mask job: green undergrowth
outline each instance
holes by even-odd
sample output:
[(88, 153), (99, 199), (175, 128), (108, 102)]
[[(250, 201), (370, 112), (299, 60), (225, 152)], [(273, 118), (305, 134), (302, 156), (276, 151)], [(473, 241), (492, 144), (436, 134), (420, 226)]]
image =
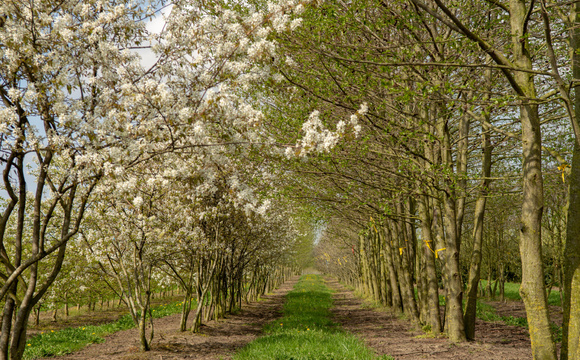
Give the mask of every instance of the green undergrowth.
[[(504, 297), (509, 300), (513, 300), (522, 301), (521, 297), (519, 293), (520, 284), (518, 283), (506, 282), (504, 289)], [(548, 298), (548, 305), (561, 306), (561, 302), (559, 292), (558, 290), (552, 290)], [(487, 280), (481, 280), (482, 285), (481, 286), (485, 287), (487, 283)], [(499, 295), (499, 290), (495, 293)], [(492, 281), (492, 286), (494, 285)]]
[[(521, 327), (528, 328), (528, 323), (526, 317), (502, 316), (497, 314), (495, 308), (491, 305), (478, 301), (477, 308), (476, 317), (484, 321), (499, 321), (503, 322), (508, 325), (517, 326)], [(554, 323), (550, 323), (551, 330), (555, 341), (560, 343), (562, 339), (562, 328), (558, 326)]]
[(284, 307), (284, 317), (267, 325), (264, 329), (266, 335), (250, 343), (233, 357), (237, 360), (264, 359), (281, 360), (375, 360), (387, 360), (393, 358), (386, 355), (378, 357), (355, 336), (344, 331), (335, 323), (330, 320), (331, 315), (329, 310), (333, 304), (331, 292), (324, 284), (320, 276), (316, 275), (304, 275), (286, 297), (286, 303)]
[[(24, 360), (64, 355), (80, 349), (91, 343), (101, 343), (105, 341), (104, 337), (118, 331), (130, 329), (136, 326), (133, 322), (132, 317), (128, 314), (120, 317), (117, 321), (97, 326), (85, 326), (73, 328), (68, 328), (56, 331), (50, 330), (33, 337), (27, 341), (26, 348), (24, 354)], [(152, 314), (153, 318), (159, 318), (181, 312), (181, 302), (175, 302), (170, 304), (152, 307)]]

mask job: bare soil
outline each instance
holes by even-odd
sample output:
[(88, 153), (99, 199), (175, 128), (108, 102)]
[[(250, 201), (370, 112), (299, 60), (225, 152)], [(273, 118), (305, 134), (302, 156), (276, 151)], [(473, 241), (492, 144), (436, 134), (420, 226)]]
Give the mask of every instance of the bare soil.
[(234, 352), (253, 340), (261, 334), (264, 325), (281, 316), (286, 293), (292, 289), (299, 278), (295, 278), (285, 283), (271, 294), (263, 296), (260, 301), (245, 305), (241, 311), (236, 314), (229, 315), (223, 320), (206, 322), (198, 334), (179, 331), (180, 314), (153, 320), (155, 333), (151, 351), (144, 353), (139, 350), (138, 330), (134, 329), (118, 332), (106, 337), (106, 342), (99, 344), (92, 344), (77, 352), (56, 359), (63, 360), (100, 359), (115, 360), (166, 360), (197, 359), (201, 360), (220, 359), (230, 359)]
[(336, 321), (342, 325), (344, 329), (358, 335), (368, 346), (372, 348), (380, 355), (387, 354), (392, 356), (396, 359), (443, 359), (520, 360), (532, 358), (529, 337), (526, 329), (501, 323), (476, 321), (476, 333), (477, 341), (455, 344), (443, 337), (439, 338), (427, 337), (422, 330), (413, 328), (409, 322), (388, 311), (370, 307), (354, 296), (352, 292), (333, 279), (327, 279), (327, 286), (334, 290), (335, 306), (332, 310)]
[[(334, 279), (326, 278), (326, 284), (334, 291), (335, 307), (331, 310), (334, 315), (334, 320), (342, 325), (344, 329), (357, 335), (380, 355), (387, 354), (397, 359), (461, 359), (510, 360), (531, 359), (529, 335), (524, 328), (497, 323), (478, 321), (476, 325), (477, 341), (458, 344), (454, 344), (444, 337), (436, 338), (426, 336), (423, 331), (412, 328), (409, 322), (386, 310), (371, 307)], [(152, 351), (143, 353), (138, 350), (137, 333), (136, 329), (119, 332), (108, 336), (105, 343), (91, 345), (78, 352), (57, 359), (64, 360), (99, 359), (131, 360), (208, 359), (231, 359), (232, 354), (237, 350), (261, 335), (263, 326), (281, 316), (285, 293), (290, 291), (298, 278), (290, 280), (271, 294), (264, 296), (261, 301), (245, 305), (240, 312), (217, 322), (208, 322), (202, 329), (200, 334), (183, 333), (178, 331), (179, 314), (155, 320), (155, 338), (152, 345)], [(519, 305), (500, 303), (498, 306), (503, 315), (521, 316)]]

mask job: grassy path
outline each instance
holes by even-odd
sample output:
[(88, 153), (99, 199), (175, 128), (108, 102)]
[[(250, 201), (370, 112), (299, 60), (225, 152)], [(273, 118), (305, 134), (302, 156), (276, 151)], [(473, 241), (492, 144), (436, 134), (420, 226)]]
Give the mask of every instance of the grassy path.
[(233, 357), (237, 360), (264, 359), (287, 360), (342, 360), (358, 360), (393, 359), (389, 356), (377, 357), (372, 350), (366, 347), (362, 341), (355, 336), (342, 330), (339, 325), (331, 321), (331, 314), (329, 310), (333, 303), (331, 292), (318, 275), (304, 275), (286, 297), (286, 303), (284, 307), (284, 317), (266, 326), (264, 330), (266, 335), (250, 343)]

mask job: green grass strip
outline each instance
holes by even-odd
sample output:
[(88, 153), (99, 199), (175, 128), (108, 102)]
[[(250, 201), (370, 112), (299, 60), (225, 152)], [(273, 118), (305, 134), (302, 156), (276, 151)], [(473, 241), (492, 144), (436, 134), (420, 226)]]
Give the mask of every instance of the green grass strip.
[(266, 335), (250, 343), (234, 356), (235, 360), (271, 359), (276, 360), (381, 360), (394, 359), (387, 355), (378, 358), (372, 350), (366, 347), (362, 341), (355, 336), (340, 329), (339, 325), (330, 320), (331, 314), (329, 310), (333, 304), (331, 292), (324, 284), (320, 276), (314, 275), (304, 275), (286, 297), (287, 301), (284, 307), (284, 317), (268, 325), (264, 329)]
[[(136, 327), (130, 315), (128, 314), (120, 317), (117, 321), (97, 326), (85, 326), (74, 328), (68, 328), (56, 331), (46, 331), (29, 339), (23, 357), (26, 360), (47, 357), (58, 356), (68, 354), (83, 348), (89, 344), (94, 343), (101, 343), (105, 341), (103, 337), (109, 335), (118, 331), (130, 329)], [(153, 318), (159, 318), (181, 312), (181, 302), (175, 302), (170, 304), (157, 306), (152, 308), (152, 314)]]

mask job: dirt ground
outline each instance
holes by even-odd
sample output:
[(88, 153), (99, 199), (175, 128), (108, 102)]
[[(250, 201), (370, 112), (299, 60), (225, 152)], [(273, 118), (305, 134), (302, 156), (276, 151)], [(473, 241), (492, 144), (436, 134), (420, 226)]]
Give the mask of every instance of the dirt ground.
[[(386, 311), (368, 307), (350, 291), (333, 279), (327, 279), (327, 285), (334, 290), (335, 306), (332, 311), (336, 322), (342, 324), (343, 328), (363, 338), (367, 344), (379, 354), (388, 354), (397, 359), (453, 359), (518, 360), (531, 358), (529, 337), (525, 329), (500, 323), (489, 323), (478, 321), (476, 325), (477, 341), (454, 345), (444, 338), (429, 338), (420, 330), (412, 329), (409, 323)], [(259, 302), (245, 305), (242, 311), (217, 322), (208, 322), (202, 329), (201, 334), (182, 333), (176, 330), (179, 322), (179, 314), (155, 320), (155, 338), (152, 346), (153, 350), (147, 353), (138, 352), (137, 329), (119, 332), (107, 337), (104, 343), (91, 345), (78, 352), (57, 359), (62, 360), (101, 359), (129, 360), (212, 359), (230, 359), (234, 352), (260, 335), (262, 327), (267, 323), (281, 316), (281, 312), (284, 301), (284, 295), (291, 290), (297, 279), (293, 279)]]
[(529, 336), (526, 329), (501, 323), (496, 323), (476, 321), (476, 333), (477, 341), (458, 344), (453, 344), (445, 338), (434, 338), (426, 337), (423, 331), (412, 328), (409, 322), (401, 320), (389, 312), (364, 306), (362, 301), (354, 296), (352, 292), (334, 280), (328, 278), (327, 286), (335, 291), (335, 306), (332, 310), (336, 321), (342, 324), (343, 328), (363, 338), (368, 346), (374, 349), (379, 355), (386, 354), (390, 355), (397, 359), (434, 359), (509, 360), (532, 359), (531, 354)]
[(229, 359), (234, 352), (259, 336), (264, 325), (273, 320), (282, 316), (282, 309), (284, 302), (284, 296), (292, 289), (298, 278), (286, 282), (271, 294), (262, 297), (261, 301), (245, 305), (239, 313), (230, 315), (218, 322), (212, 321), (205, 323), (199, 334), (178, 331), (180, 318), (178, 314), (154, 320), (154, 328), (155, 334), (151, 351), (144, 353), (139, 351), (138, 330), (134, 329), (118, 332), (106, 337), (106, 342), (99, 344), (92, 344), (81, 350), (72, 354), (56, 358), (60, 360), (83, 360), (87, 359), (104, 360), (170, 360), (193, 359), (206, 360)]

